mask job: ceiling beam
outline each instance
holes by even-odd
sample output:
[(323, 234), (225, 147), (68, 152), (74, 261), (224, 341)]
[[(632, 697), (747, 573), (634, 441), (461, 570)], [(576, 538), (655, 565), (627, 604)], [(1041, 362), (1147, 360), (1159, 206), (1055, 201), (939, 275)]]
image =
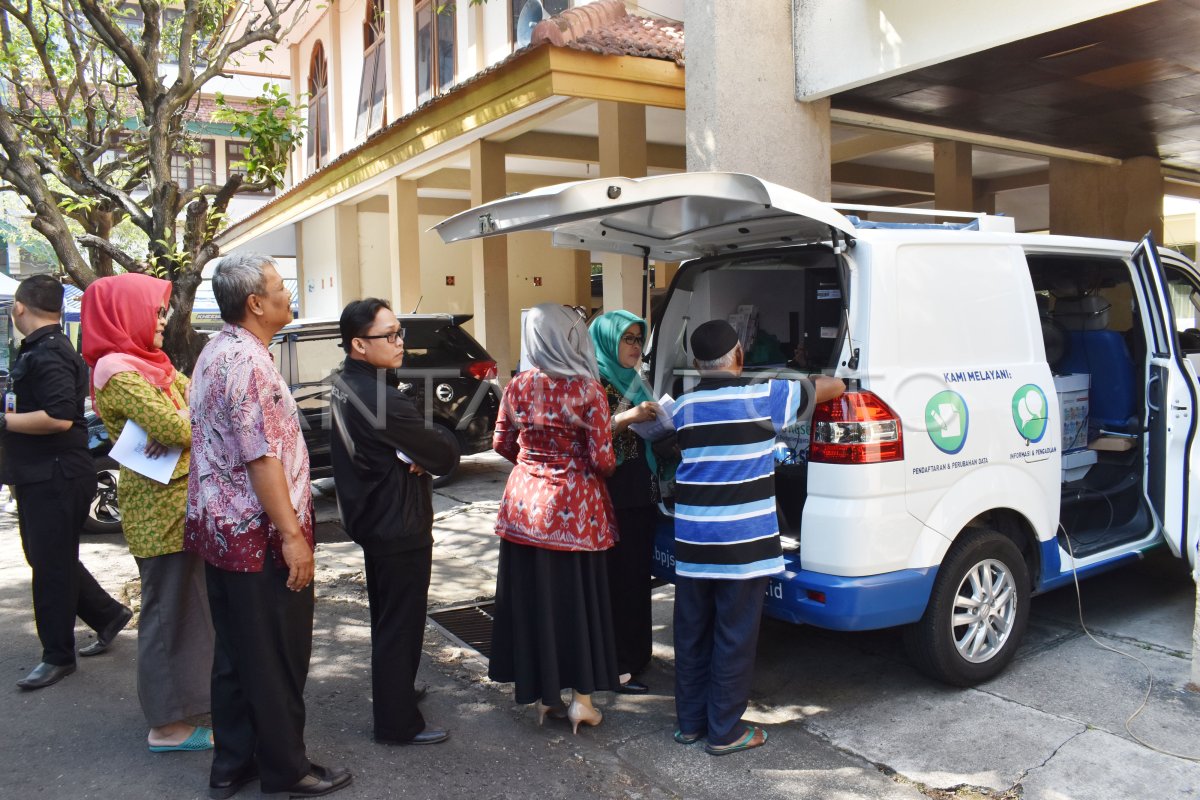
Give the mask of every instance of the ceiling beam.
[(934, 193), (934, 179), (932, 174), (903, 169), (878, 167), (854, 163), (833, 164), (831, 172), (832, 182), (860, 186), (876, 187), (898, 191), (923, 193), (931, 195)]
[(1049, 184), (1049, 169), (1039, 169), (1015, 174), (992, 178), (979, 178), (975, 180), (975, 195), (979, 195), (1032, 187), (1045, 186)]
[(1165, 176), (1164, 193), (1173, 196), (1183, 197), (1200, 200), (1200, 184), (1188, 181), (1182, 181), (1173, 179), (1169, 176)]
[(835, 198), (833, 202), (837, 204), (851, 206), (855, 204), (897, 207), (903, 207), (932, 202), (932, 196), (922, 193), (898, 192), (891, 192), (842, 200)]
[(924, 141), (918, 137), (889, 133), (870, 133), (847, 140), (835, 143), (830, 147), (831, 163), (839, 163), (874, 154), (891, 151)]
[[(531, 131), (512, 138), (504, 143), (506, 155), (551, 160), (598, 163), (599, 157), (598, 137)], [(686, 169), (686, 154), (684, 146), (647, 142), (647, 167), (680, 170)]]
[[(470, 171), (466, 169), (454, 169), (446, 168), (418, 179), (417, 184), (418, 189), (426, 189), (470, 191)], [(518, 192), (522, 193), (535, 189), (577, 179), (577, 176), (563, 176), (508, 172), (506, 178), (506, 193)]]
[(968, 143), (974, 145), (1039, 156), (1114, 166), (1121, 163), (1121, 159), (1077, 150), (1035, 143), (991, 134), (979, 133), (924, 123), (914, 122), (868, 113), (832, 108), (830, 114), (831, 122), (835, 124), (910, 135), (931, 139), (943, 139)]

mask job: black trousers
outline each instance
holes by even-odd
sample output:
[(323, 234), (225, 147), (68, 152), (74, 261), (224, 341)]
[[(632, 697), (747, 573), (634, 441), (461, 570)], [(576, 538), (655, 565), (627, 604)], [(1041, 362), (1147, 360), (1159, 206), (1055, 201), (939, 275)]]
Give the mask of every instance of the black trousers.
[(14, 486), (13, 491), (17, 501), (20, 533), (26, 559), (32, 570), (32, 591), (36, 628), (43, 648), (42, 661), (59, 666), (74, 664), (76, 660), (74, 630), (76, 616), (96, 631), (101, 631), (122, 613), (123, 606), (104, 591), (79, 559), (79, 535), (96, 488), (95, 473), (67, 479), (56, 466), (51, 480)]
[(370, 610), (372, 639), (372, 677), (374, 738), (381, 741), (408, 741), (424, 730), (425, 721), (417, 706), (414, 684), (421, 657), (432, 562), (432, 544), (421, 549), (386, 555), (363, 553)]
[(648, 505), (616, 509), (619, 542), (607, 551), (609, 592), (611, 600), (618, 672), (638, 674), (649, 664), (652, 648), (651, 583), (651, 565), (654, 535), (658, 520), (657, 507)]
[(711, 745), (725, 745), (737, 740), (744, 730), (739, 722), (747, 706), (753, 675), (762, 610), (769, 578), (765, 576), (743, 580), (677, 578), (674, 604), (675, 690), (678, 727), (684, 733), (706, 733)]
[(314, 604), (313, 584), (298, 593), (286, 588), (288, 569), (276, 565), (268, 554), (262, 572), (230, 572), (206, 564), (206, 581), (215, 639), (211, 695), (215, 749), (209, 778), (214, 782), (229, 781), (257, 762), (263, 792), (283, 791), (299, 781), (310, 769), (304, 741), (305, 711), (303, 696), (311, 652)]

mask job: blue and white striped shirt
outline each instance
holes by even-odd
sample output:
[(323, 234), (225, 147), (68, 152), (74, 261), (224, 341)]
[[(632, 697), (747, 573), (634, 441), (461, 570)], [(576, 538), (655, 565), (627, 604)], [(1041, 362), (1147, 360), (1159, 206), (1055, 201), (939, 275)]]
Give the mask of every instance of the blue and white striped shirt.
[(782, 572), (784, 568), (776, 513), (773, 446), (778, 432), (811, 414), (813, 390), (809, 380), (773, 380), (754, 382), (744, 378), (704, 379), (694, 391), (677, 400), (672, 414), (683, 458), (676, 475), (675, 536), (676, 575), (697, 578), (745, 579)]

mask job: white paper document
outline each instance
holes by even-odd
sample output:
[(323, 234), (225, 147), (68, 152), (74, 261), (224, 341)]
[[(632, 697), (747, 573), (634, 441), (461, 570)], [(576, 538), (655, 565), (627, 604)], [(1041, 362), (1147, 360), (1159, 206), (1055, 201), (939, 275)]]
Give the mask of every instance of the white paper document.
[(673, 398), (668, 394), (664, 394), (658, 401), (665, 414), (648, 421), (631, 424), (627, 426), (645, 440), (654, 441), (664, 438), (675, 431), (672, 419), (672, 412), (674, 404)]
[(155, 458), (148, 457), (145, 452), (148, 439), (147, 432), (130, 418), (110, 451), (110, 456), (123, 466), (153, 480), (163, 484), (168, 484), (182, 453), (182, 449), (178, 447), (168, 448), (164, 454)]

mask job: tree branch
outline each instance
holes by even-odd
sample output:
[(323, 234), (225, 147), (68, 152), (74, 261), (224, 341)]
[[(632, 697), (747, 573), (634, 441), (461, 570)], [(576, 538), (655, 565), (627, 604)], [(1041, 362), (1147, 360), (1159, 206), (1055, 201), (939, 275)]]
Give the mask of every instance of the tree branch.
[(89, 234), (82, 234), (75, 237), (77, 242), (84, 247), (101, 251), (128, 271), (140, 273), (147, 273), (151, 270), (146, 262), (134, 259), (108, 240)]

